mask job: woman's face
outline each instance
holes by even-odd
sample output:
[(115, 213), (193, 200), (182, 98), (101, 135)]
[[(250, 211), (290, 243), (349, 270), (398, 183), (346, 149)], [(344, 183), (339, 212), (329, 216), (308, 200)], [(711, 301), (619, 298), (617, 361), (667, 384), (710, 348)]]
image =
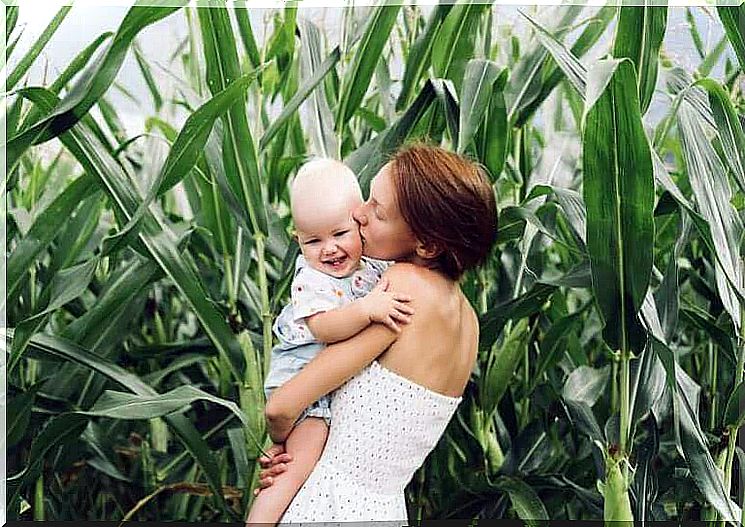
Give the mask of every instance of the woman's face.
[(384, 260), (407, 261), (415, 260), (416, 254), (417, 240), (410, 228), (402, 216), (397, 204), (395, 189), (390, 172), (390, 164), (386, 164), (371, 181), (369, 199), (359, 206), (353, 213), (353, 217), (360, 225), (360, 231), (363, 241), (363, 255), (370, 257)]

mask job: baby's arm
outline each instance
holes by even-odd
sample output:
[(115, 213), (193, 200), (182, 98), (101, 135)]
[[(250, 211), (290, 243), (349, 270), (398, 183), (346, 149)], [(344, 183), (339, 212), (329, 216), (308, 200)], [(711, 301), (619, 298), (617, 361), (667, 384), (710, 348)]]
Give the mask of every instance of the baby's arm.
[(380, 322), (397, 332), (401, 331), (396, 324), (396, 320), (402, 323), (408, 323), (410, 316), (414, 313), (412, 308), (406, 304), (411, 300), (411, 296), (388, 291), (389, 285), (387, 279), (381, 279), (374, 289), (366, 296), (341, 307), (309, 316), (305, 320), (314, 337), (322, 342), (331, 343), (348, 339), (355, 335), (373, 322)]

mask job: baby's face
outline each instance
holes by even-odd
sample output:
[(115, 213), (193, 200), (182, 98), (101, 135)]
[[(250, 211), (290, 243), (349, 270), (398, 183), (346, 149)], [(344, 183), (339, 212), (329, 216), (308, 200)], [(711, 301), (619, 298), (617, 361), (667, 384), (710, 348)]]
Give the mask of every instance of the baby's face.
[(328, 275), (339, 278), (348, 276), (358, 268), (362, 253), (362, 244), (358, 226), (352, 216), (353, 207), (319, 209), (295, 219), (298, 242), (301, 250), (308, 264), (315, 269)]

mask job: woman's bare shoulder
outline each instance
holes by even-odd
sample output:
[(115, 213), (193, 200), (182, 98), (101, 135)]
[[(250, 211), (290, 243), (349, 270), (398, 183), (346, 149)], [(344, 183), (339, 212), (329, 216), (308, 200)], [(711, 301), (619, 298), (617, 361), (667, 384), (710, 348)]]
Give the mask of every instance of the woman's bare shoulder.
[(421, 266), (406, 262), (397, 262), (389, 267), (383, 275), (389, 280), (392, 287), (402, 292), (409, 292), (420, 291), (424, 287), (429, 289), (439, 278), (437, 273)]

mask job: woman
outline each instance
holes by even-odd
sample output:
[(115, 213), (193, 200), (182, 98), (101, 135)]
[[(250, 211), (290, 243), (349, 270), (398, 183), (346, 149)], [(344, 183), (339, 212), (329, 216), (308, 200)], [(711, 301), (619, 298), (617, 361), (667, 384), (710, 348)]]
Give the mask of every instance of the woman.
[(372, 180), (369, 199), (353, 214), (360, 226), (365, 256), (398, 262), (385, 272), (392, 290), (412, 296), (410, 304), (416, 314), (398, 335), (383, 325), (374, 324), (350, 339), (327, 347), (296, 376), (273, 393), (266, 407), (269, 434), (277, 444), (270, 451), (272, 459), (263, 459), (260, 487), (265, 488), (282, 474), (289, 459), (281, 445), (302, 409), (319, 397), (334, 390), (332, 406), (332, 424), (326, 445), (317, 465), (284, 514), (281, 522), (346, 521), (407, 521), (404, 488), (436, 444), (457, 407), (476, 361), (478, 341), (478, 320), (457, 282), (464, 272), (480, 264), (487, 256), (496, 236), (496, 207), (492, 189), (482, 170), (475, 163), (436, 147), (416, 145), (399, 150)]

